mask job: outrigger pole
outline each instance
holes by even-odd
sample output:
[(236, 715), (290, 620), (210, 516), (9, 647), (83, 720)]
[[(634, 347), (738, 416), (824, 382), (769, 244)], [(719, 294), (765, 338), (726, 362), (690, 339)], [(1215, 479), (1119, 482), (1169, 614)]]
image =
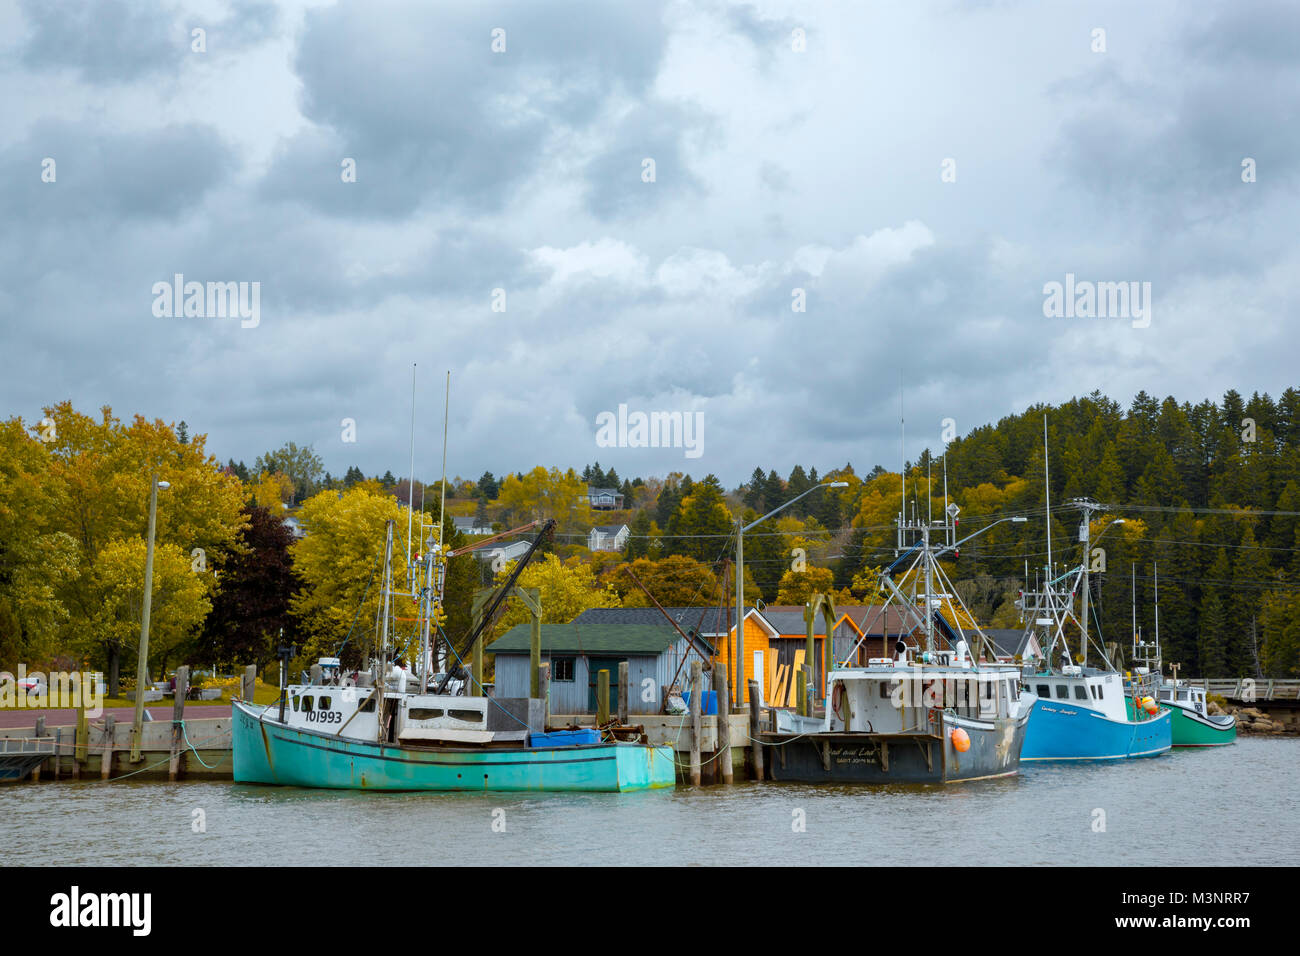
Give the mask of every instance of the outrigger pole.
[[(514, 587), (518, 578), (544, 540), (551, 534), (556, 526), (555, 519), (547, 519), (529, 548), (516, 563), (506, 580), (498, 587), (496, 595), (484, 610), (478, 623), (470, 632), (462, 643), (458, 652), (453, 646), (453, 652), (458, 660), (463, 660), (464, 656), (489, 625), (496, 611)], [(445, 692), (446, 686), (452, 676), (450, 667), (436, 686), (434, 693), (441, 694)], [(488, 542), (480, 542), (478, 546)]]

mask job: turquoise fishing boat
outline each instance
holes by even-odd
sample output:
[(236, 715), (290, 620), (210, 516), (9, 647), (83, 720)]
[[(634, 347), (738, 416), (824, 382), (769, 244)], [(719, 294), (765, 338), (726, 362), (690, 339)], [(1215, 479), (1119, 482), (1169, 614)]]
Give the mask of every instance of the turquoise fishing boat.
[[(516, 745), (418, 746), (400, 742), (396, 745), (347, 737), (279, 722), (273, 709), (235, 701), (232, 732), (233, 771), (236, 782), (320, 788), (407, 791), (589, 791), (622, 792), (675, 787), (675, 764), (672, 749), (619, 741), (540, 748), (518, 746), (519, 735), (504, 732)], [(294, 687), (298, 701), (337, 696), (338, 687)], [(452, 703), (463, 704), (465, 698), (451, 698)]]
[[(649, 745), (638, 727), (547, 732), (545, 700), (483, 696), (475, 675), (460, 667), (431, 674), (435, 660), (465, 659), (465, 647), (474, 643), (554, 522), (548, 522), (505, 582), (459, 650), (448, 642), (439, 654), (431, 651), (425, 625), (415, 675), (406, 669), (390, 640), (393, 522), (388, 521), (385, 551), (382, 616), (370, 671), (343, 677), (340, 657), (323, 657), (301, 683), (282, 685), (279, 700), (269, 707), (236, 700), (232, 708), (232, 763), (235, 782), (319, 788), (406, 791), (588, 791), (621, 792), (674, 787), (677, 778), (673, 749)], [(444, 578), (438, 547), (433, 547), (417, 565), (427, 585), (409, 596), (419, 602), (421, 621), (432, 622), (441, 591), (433, 586)]]

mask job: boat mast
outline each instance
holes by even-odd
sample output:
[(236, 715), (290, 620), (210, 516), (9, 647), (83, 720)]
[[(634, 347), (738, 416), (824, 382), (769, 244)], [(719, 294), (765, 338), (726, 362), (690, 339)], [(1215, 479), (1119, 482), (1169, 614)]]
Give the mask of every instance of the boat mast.
[(1135, 562), (1131, 562), (1131, 596), (1132, 618), (1131, 632), (1132, 654), (1133, 659), (1136, 660), (1137, 653), (1138, 635), (1136, 620), (1136, 595), (1135, 572)]
[(388, 645), (392, 591), (392, 556), (394, 523), (393, 519), (387, 519), (386, 527), (385, 562), (382, 595), (382, 620), (380, 637), (381, 641), (376, 678), (377, 713), (377, 724), (376, 741), (381, 743), (383, 734), (385, 693), (387, 681)]
[(1162, 665), (1160, 657), (1159, 618), (1158, 579), (1158, 562), (1153, 561), (1154, 581), (1154, 613), (1155, 635), (1155, 652), (1157, 668), (1158, 673), (1162, 672)]
[(410, 432), (410, 466), (408, 484), (408, 533), (406, 539), (406, 564), (408, 575), (408, 582), (413, 590), (418, 580), (417, 574), (412, 564), (412, 555), (418, 551), (412, 540), (415, 439), (416, 366), (413, 362), (412, 371), (412, 406)]

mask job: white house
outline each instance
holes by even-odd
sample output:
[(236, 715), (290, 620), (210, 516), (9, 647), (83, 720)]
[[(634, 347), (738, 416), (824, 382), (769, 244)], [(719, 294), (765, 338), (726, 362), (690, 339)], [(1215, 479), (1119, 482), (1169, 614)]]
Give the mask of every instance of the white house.
[(489, 535), (493, 533), (492, 525), (486, 519), (480, 520), (476, 517), (470, 516), (453, 516), (453, 522), (456, 530), (461, 533), (472, 536), (479, 535)]
[(625, 524), (619, 525), (594, 526), (589, 533), (589, 550), (614, 552), (622, 550), (630, 533), (629, 527)]
[(517, 560), (531, 547), (531, 541), (511, 541), (482, 547), (472, 552), (479, 560), (491, 564), (499, 558), (502, 566), (506, 563)]

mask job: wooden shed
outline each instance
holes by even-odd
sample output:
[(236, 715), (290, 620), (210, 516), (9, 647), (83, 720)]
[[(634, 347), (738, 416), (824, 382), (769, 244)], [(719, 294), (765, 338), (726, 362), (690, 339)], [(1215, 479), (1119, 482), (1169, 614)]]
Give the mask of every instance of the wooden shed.
[[(598, 672), (603, 669), (610, 671), (610, 708), (617, 711), (619, 663), (628, 661), (631, 691), (628, 713), (660, 713), (664, 691), (676, 679), (681, 683), (689, 673), (688, 644), (669, 624), (583, 624), (581, 617), (567, 624), (541, 624), (541, 661), (551, 663), (550, 712), (558, 714), (584, 714), (596, 712)], [(527, 697), (530, 689), (530, 624), (516, 625), (486, 648), (486, 653), (495, 655), (495, 695), (503, 697)], [(697, 637), (704, 655), (713, 653), (711, 645)]]

